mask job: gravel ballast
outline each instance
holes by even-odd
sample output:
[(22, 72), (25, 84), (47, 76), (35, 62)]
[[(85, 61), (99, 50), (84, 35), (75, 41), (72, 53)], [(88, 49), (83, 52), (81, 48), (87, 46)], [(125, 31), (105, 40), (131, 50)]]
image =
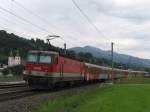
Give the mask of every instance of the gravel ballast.
[(67, 96), (72, 95), (78, 94), (83, 91), (90, 90), (100, 87), (102, 87), (105, 85), (101, 84), (95, 84), (91, 85), (88, 85), (80, 87), (73, 88), (62, 90), (57, 91), (53, 92), (48, 92), (42, 93), (44, 92), (30, 96), (25, 97), (17, 99), (13, 99), (8, 101), (0, 102), (0, 112), (31, 112), (32, 109), (35, 108), (43, 103), (47, 102), (48, 100), (52, 100), (58, 97), (59, 96), (69, 94), (69, 95)]

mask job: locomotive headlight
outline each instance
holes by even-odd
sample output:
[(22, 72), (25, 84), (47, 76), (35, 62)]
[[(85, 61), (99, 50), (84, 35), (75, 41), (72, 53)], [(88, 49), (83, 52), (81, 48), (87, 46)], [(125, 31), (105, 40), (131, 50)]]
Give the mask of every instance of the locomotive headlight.
[(23, 73), (23, 75), (25, 75), (29, 74), (29, 71), (28, 70), (24, 70)]

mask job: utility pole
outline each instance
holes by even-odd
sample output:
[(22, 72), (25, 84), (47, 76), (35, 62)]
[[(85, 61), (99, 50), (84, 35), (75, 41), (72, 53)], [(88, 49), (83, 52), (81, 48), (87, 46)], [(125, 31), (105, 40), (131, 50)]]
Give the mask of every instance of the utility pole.
[(114, 83), (114, 44), (115, 43), (111, 42), (111, 56), (112, 66), (111, 64), (112, 69), (111, 74), (112, 80)]
[(66, 56), (66, 43), (64, 43), (64, 53)]

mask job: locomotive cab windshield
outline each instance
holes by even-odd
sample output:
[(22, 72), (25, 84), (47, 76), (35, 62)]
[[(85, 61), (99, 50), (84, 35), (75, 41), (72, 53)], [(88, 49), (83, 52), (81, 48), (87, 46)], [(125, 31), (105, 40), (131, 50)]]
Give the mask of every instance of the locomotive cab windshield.
[(32, 51), (28, 53), (27, 59), (27, 63), (31, 63), (42, 64), (52, 64), (54, 62), (54, 58), (56, 54), (55, 52), (50, 52), (46, 51), (48, 52), (42, 51), (33, 51), (35, 52)]

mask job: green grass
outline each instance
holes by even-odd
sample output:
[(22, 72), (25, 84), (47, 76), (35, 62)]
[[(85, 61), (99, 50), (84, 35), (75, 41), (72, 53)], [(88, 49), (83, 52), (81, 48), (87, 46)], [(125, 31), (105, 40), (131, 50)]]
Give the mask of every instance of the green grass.
[(61, 96), (46, 103), (33, 110), (33, 112), (149, 112), (150, 110), (150, 84), (120, 84), (122, 85), (117, 84), (112, 86), (102, 88), (98, 88), (94, 90), (90, 91), (88, 90), (79, 94), (75, 95), (67, 95)]
[(150, 84), (150, 78), (135, 78), (135, 77), (131, 79), (121, 79), (116, 81), (115, 83), (122, 84)]

